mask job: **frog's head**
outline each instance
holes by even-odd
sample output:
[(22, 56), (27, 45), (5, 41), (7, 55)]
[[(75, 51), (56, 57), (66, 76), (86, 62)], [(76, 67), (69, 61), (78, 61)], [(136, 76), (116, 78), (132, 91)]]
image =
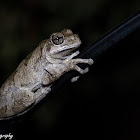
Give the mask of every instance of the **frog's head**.
[(73, 34), (71, 30), (69, 29), (65, 29), (60, 32), (54, 33), (50, 36), (50, 48), (49, 52), (51, 55), (52, 56), (55, 58), (61, 58), (68, 55), (74, 50), (80, 46), (81, 42), (81, 41), (78, 35), (77, 34)]

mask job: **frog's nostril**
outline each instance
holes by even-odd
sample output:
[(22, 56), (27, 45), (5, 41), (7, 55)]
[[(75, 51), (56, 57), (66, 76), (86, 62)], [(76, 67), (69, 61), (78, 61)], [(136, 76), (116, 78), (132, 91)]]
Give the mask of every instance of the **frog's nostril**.
[(75, 38), (79, 38), (79, 37), (76, 33), (74, 36)]
[(75, 39), (75, 40), (79, 38), (80, 37), (76, 34), (73, 35), (69, 38), (73, 40)]
[(75, 36), (71, 36), (72, 41), (74, 38), (75, 40)]

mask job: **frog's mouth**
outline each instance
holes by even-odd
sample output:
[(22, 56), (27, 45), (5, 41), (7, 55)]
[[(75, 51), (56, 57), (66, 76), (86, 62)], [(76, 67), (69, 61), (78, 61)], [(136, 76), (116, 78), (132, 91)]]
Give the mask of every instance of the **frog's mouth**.
[(80, 43), (77, 43), (71, 46), (62, 46), (57, 49), (58, 50), (54, 49), (56, 50), (50, 52), (53, 56), (53, 57), (57, 58), (61, 58), (69, 55), (75, 51), (80, 45), (82, 43), (78, 42)]
[(81, 45), (79, 44), (71, 47), (66, 48), (66, 47), (59, 49), (60, 50), (56, 53), (55, 54), (55, 55), (63, 57), (69, 55), (75, 51), (77, 50), (75, 49), (79, 49), (77, 48)]
[(66, 55), (72, 52), (78, 48), (80, 46), (74, 46), (76, 47), (67, 48), (63, 49), (56, 53), (62, 53), (60, 54), (65, 53)]

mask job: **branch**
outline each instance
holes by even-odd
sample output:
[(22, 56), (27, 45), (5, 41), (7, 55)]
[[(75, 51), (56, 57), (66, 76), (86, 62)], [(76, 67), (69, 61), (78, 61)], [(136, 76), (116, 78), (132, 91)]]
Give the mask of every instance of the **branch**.
[[(93, 58), (91, 59), (95, 60), (102, 54), (106, 51), (111, 48), (119, 42), (124, 39), (137, 30), (140, 29), (140, 12), (137, 13), (123, 22), (119, 25), (104, 35), (95, 42), (93, 43), (86, 49), (82, 52), (81, 52), (79, 56), (76, 57), (85, 58)], [(72, 72), (67, 73), (63, 76), (54, 84), (52, 88), (52, 92), (56, 91), (63, 85), (68, 82), (69, 82), (70, 79), (78, 74), (79, 73), (75, 72), (71, 71)], [(81, 64), (80, 67), (85, 67), (85, 64)]]
[(108, 50), (110, 48), (117, 44), (119, 42), (127, 37), (135, 31), (139, 29), (140, 29), (140, 12), (137, 13), (131, 17), (130, 17), (125, 21), (123, 22), (119, 25), (104, 35), (95, 42), (92, 44), (91, 44), (89, 48), (82, 53), (81, 52), (80, 57), (89, 57), (93, 59), (95, 59), (104, 52)]

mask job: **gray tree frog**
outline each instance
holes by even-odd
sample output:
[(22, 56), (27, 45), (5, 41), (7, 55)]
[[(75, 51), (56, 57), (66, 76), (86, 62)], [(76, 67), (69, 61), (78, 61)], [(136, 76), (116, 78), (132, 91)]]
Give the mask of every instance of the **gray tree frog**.
[[(86, 73), (88, 70), (87, 68), (84, 70), (77, 66), (78, 63), (86, 63), (90, 65), (94, 64), (92, 59), (82, 59), (78, 58), (74, 59), (72, 58), (79, 54), (79, 51), (74, 52), (74, 50), (80, 46), (81, 42), (79, 37), (77, 34), (73, 34), (71, 30), (69, 29), (65, 29), (60, 32), (54, 33), (50, 36), (50, 38), (43, 41), (39, 44), (37, 48), (22, 61), (17, 68), (13, 73), (2, 86), (0, 89), (0, 119), (11, 118), (12, 116), (16, 116), (21, 114), (25, 112), (28, 107), (34, 104), (36, 104), (41, 100), (51, 91), (51, 87), (53, 83), (54, 82), (61, 76), (65, 73), (71, 70), (75, 70), (82, 74)], [(76, 80), (71, 80), (74, 81)]]

